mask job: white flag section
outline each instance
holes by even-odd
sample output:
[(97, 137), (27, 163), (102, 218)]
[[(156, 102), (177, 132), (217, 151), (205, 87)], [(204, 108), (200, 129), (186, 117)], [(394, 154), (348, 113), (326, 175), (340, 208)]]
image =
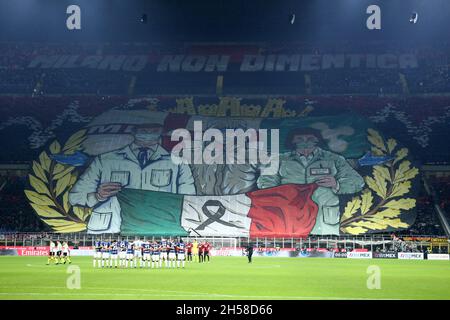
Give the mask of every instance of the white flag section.
[(186, 230), (193, 236), (200, 234), (202, 236), (218, 236), (216, 235), (235, 237), (248, 237), (251, 221), (247, 216), (251, 205), (251, 199), (243, 194), (228, 196), (184, 196), (181, 220), (182, 227)]

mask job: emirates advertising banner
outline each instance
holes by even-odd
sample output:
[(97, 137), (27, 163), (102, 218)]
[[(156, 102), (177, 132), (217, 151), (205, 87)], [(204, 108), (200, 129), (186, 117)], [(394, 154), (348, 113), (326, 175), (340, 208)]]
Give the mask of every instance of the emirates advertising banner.
[[(29, 256), (47, 256), (49, 253), (49, 246), (0, 246), (0, 255)], [(70, 256), (91, 256), (94, 254), (94, 250), (90, 247), (79, 247), (78, 249), (74, 249), (70, 246)]]

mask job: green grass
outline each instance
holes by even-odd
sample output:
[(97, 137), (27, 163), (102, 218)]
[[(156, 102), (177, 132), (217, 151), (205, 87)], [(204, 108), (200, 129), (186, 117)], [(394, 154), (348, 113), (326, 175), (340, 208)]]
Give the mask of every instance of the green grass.
[[(185, 269), (93, 269), (91, 257), (73, 257), (73, 265), (79, 266), (81, 275), (81, 289), (68, 289), (66, 285), (69, 275), (67, 271), (68, 265), (46, 265), (46, 257), (10, 257), (2, 256), (0, 260), (0, 299), (171, 299), (242, 299), (246, 300), (255, 299), (450, 299), (450, 261), (428, 261), (384, 260), (380, 259), (364, 260), (308, 258), (254, 258), (253, 264), (248, 264), (245, 257), (213, 257), (211, 264), (188, 263)], [(368, 279), (367, 268), (371, 265), (379, 266), (381, 271), (381, 289), (368, 289), (366, 284)]]

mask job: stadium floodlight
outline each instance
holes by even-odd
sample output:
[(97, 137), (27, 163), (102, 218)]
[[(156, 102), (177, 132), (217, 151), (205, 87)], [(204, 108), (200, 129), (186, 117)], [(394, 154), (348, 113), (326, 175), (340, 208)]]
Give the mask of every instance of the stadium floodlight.
[(418, 15), (417, 12), (413, 12), (409, 20), (411, 24), (416, 24), (418, 19)]
[(140, 21), (141, 23), (146, 24), (147, 22), (147, 14), (142, 14)]

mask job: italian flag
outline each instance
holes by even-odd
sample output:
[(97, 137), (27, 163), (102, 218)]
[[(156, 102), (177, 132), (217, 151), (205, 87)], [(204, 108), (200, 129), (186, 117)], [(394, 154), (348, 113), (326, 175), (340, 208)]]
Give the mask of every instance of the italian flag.
[(121, 230), (121, 235), (182, 236), (190, 235), (197, 236), (206, 236), (255, 237), (307, 237), (314, 226), (319, 206), (310, 198), (318, 186), (314, 184), (297, 185), (293, 183), (243, 194), (224, 196), (192, 196), (133, 189), (125, 189), (117, 195), (121, 208), (121, 215), (122, 219)]

